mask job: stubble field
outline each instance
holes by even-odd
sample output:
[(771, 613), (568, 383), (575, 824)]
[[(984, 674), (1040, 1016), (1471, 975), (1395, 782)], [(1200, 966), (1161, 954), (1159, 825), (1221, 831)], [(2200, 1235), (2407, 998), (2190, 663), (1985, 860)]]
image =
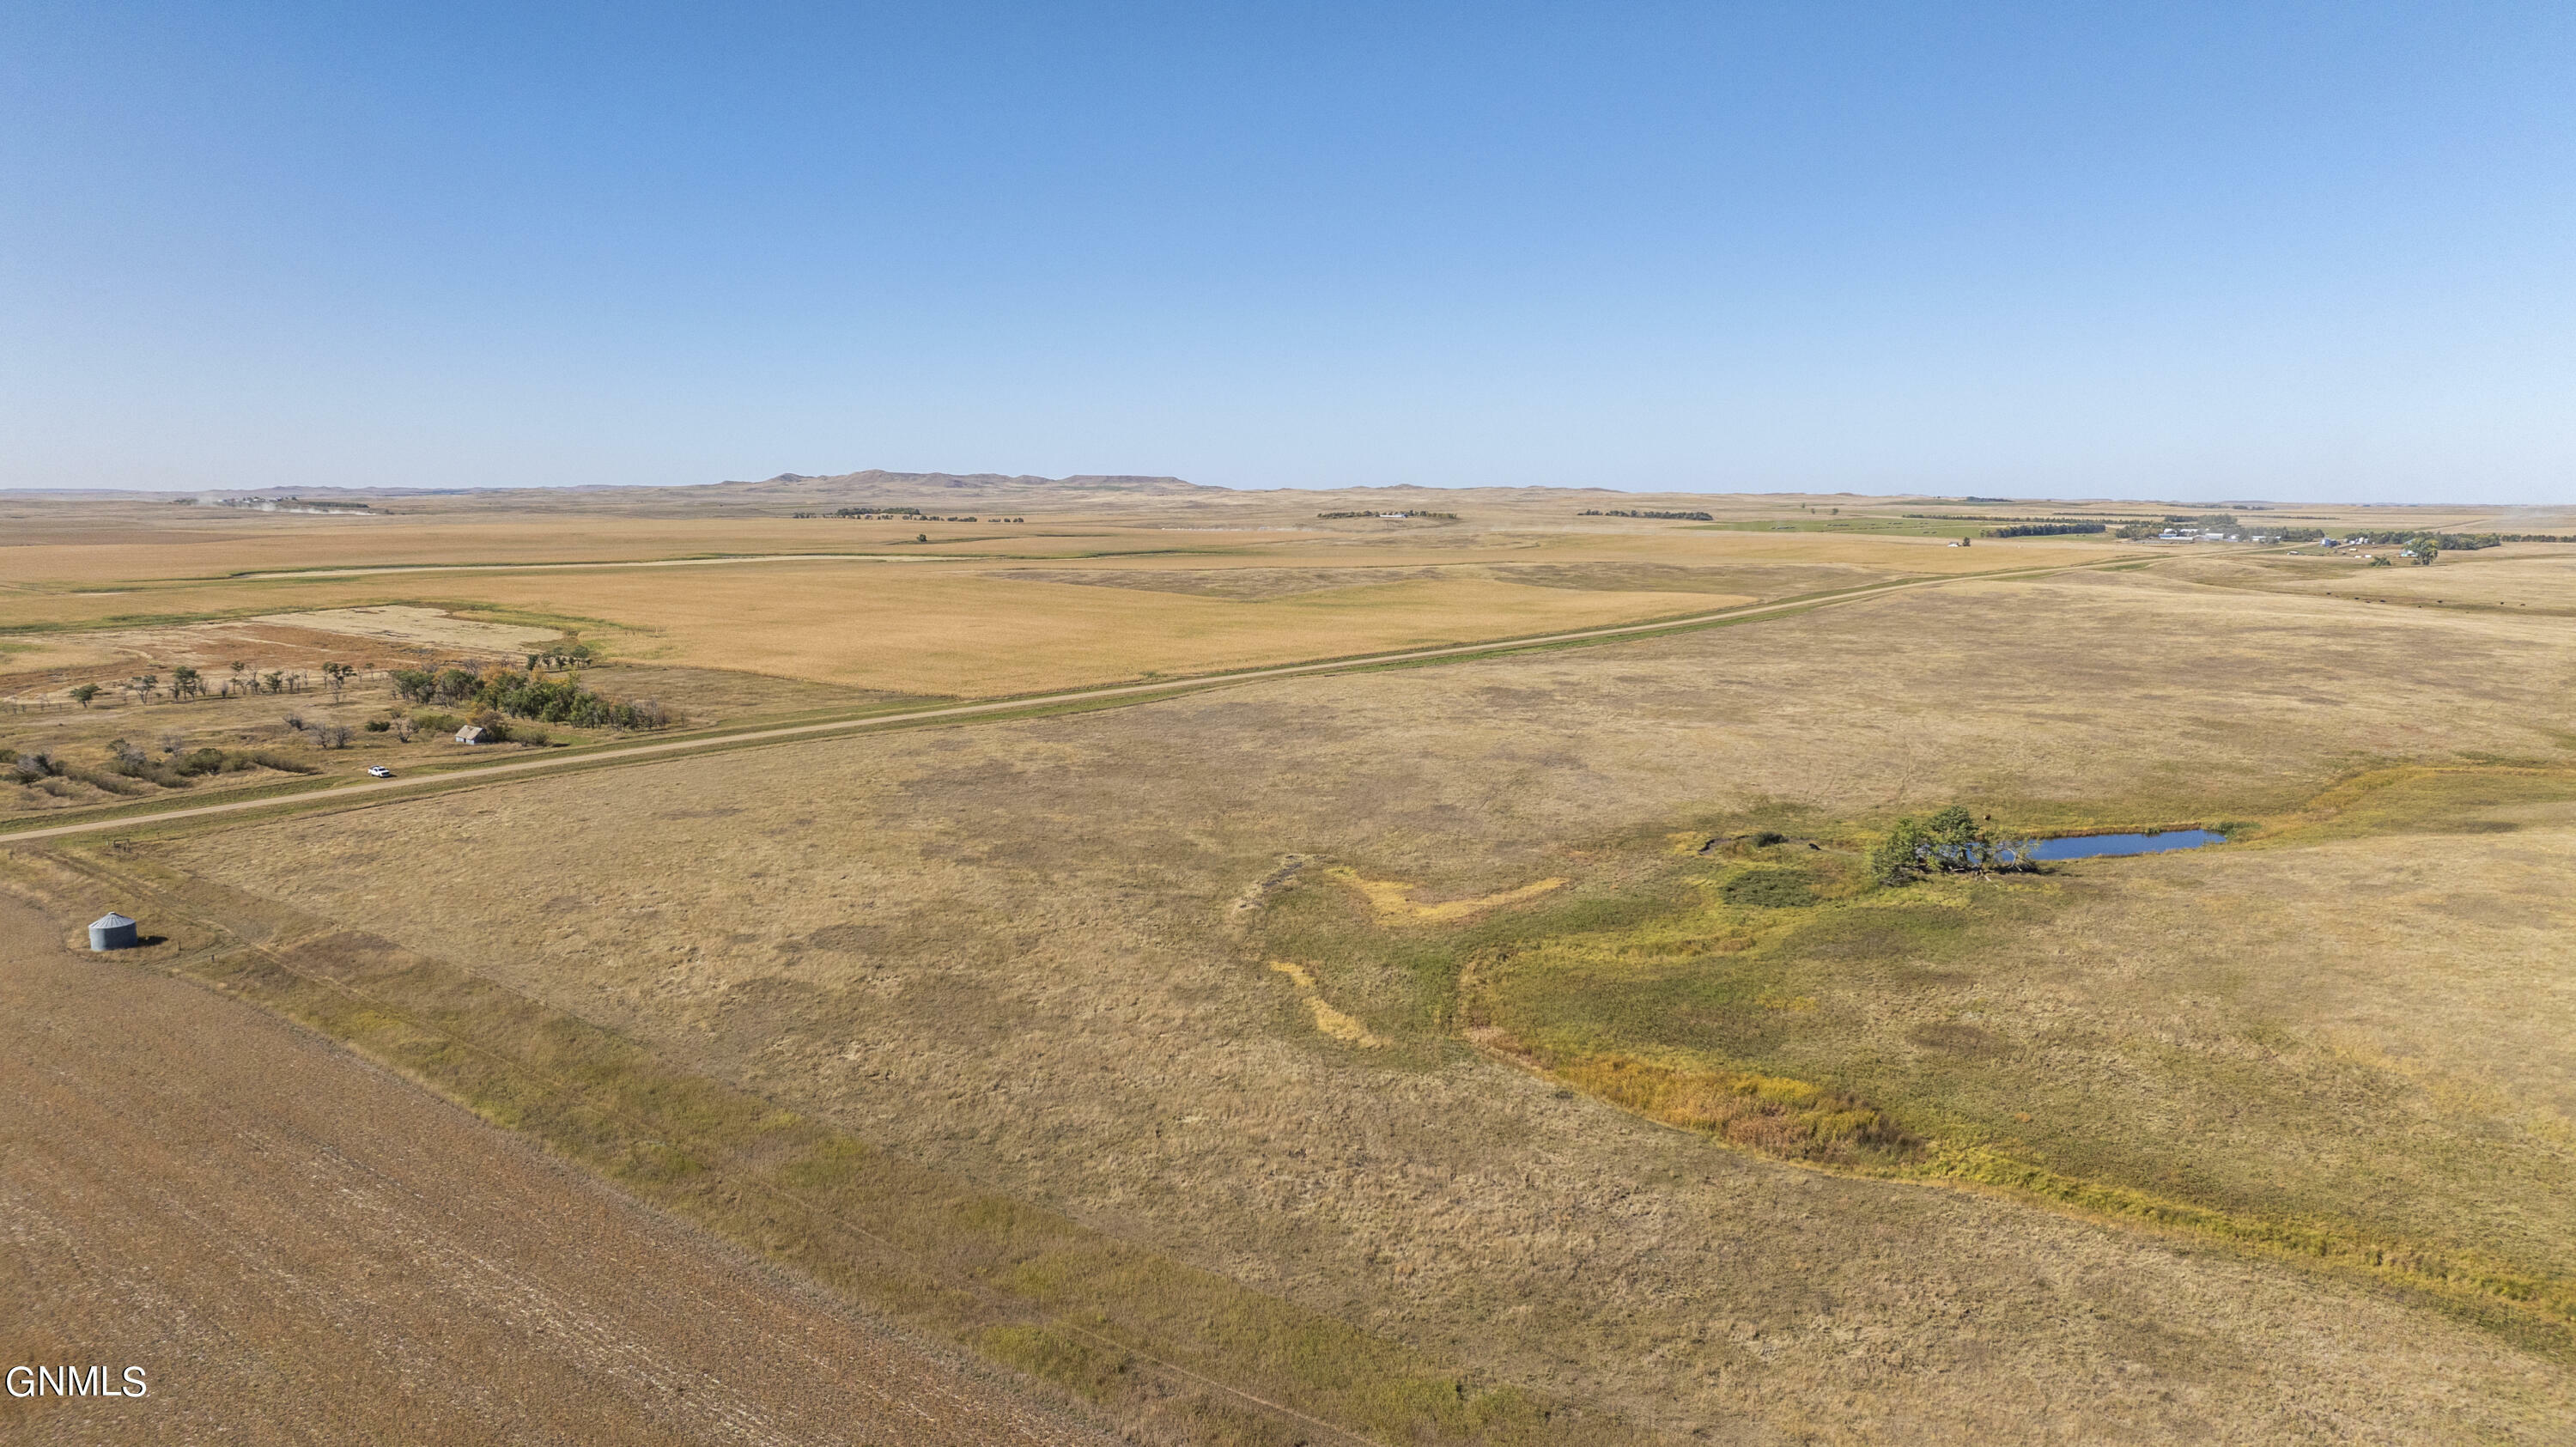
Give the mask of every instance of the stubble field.
[(24, 1443), (357, 1442), (534, 1443), (807, 1442), (1102, 1445), (1111, 1438), (938, 1349), (893, 1335), (814, 1292), (783, 1286), (723, 1245), (657, 1216), (322, 1041), (250, 1008), (148, 972), (102, 966), (61, 945), (66, 926), (0, 891), (0, 1076), (12, 1105), (0, 1146), (0, 1227), (8, 1241), (0, 1349), (12, 1364), (111, 1361), (109, 1377), (140, 1367), (140, 1398), (9, 1401), (8, 1440)]

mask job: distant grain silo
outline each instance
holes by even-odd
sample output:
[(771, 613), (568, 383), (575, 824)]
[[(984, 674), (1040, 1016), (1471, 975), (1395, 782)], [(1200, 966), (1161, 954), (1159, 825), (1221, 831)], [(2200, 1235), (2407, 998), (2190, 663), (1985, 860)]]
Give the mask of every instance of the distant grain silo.
[(91, 923), (89, 930), (90, 944), (93, 951), (101, 952), (136, 947), (139, 943), (136, 921), (119, 913), (112, 912)]

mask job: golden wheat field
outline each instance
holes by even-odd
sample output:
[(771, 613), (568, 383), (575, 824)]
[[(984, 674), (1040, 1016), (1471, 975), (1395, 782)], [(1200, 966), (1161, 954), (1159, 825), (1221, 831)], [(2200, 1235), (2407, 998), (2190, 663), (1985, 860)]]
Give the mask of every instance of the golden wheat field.
[[(368, 618), (434, 654), (515, 626), (603, 642), (591, 687), (687, 687), (698, 721), (796, 716), (903, 694), (976, 698), (1699, 612), (1917, 578), (1943, 581), (1675, 634), (1215, 688), (1126, 706), (683, 755), (213, 823), (152, 824), (0, 850), (0, 878), (63, 929), (122, 900), (165, 931), (145, 963), (305, 1024), (698, 1230), (1134, 1441), (1223, 1442), (2556, 1442), (2576, 1416), (2576, 956), (2576, 640), (2568, 545), (2517, 544), (2396, 571), (2259, 550), (1772, 530), (1853, 500), (1729, 500), (1710, 523), (1579, 518), (1579, 499), (1459, 500), (1460, 520), (1299, 520), (1287, 502), (1194, 502), (1027, 502), (1056, 531), (1161, 537), (1158, 550), (456, 573), (153, 588), (260, 622), (100, 622), (95, 648), (173, 647), (163, 629), (356, 626), (318, 609), (419, 604)], [(2206, 826), (2227, 842), (2187, 852), (1885, 884), (1870, 860), (1896, 821), (1956, 804), (2010, 835)], [(22, 645), (71, 647), (66, 589), (36, 592)], [(226, 706), (139, 701), (108, 711), (120, 723)]]
[[(17, 693), (185, 651), (170, 631), (195, 619), (300, 619), (324, 629), (353, 609), (420, 608), (583, 636), (623, 658), (911, 693), (982, 696), (1554, 631), (1688, 613), (1899, 578), (2069, 564), (2134, 553), (2097, 540), (2023, 539), (1955, 549), (1940, 538), (1748, 532), (1575, 516), (1519, 505), (1479, 522), (1359, 526), (1280, 514), (1272, 531), (1069, 521), (911, 549), (883, 523), (831, 518), (610, 518), (575, 525), (551, 515), (484, 521), (433, 513), (358, 519), (257, 514), (186, 518), (125, 542), (104, 522), (30, 529), (8, 553), (10, 590), (0, 597), (0, 670)], [(372, 630), (350, 627), (349, 649), (364, 651)]]

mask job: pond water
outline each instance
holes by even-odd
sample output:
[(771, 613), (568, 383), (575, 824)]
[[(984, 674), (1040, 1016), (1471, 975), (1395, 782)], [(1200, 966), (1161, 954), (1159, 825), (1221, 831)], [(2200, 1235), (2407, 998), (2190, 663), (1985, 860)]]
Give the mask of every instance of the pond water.
[(2034, 860), (2049, 861), (2092, 857), (2136, 855), (2195, 848), (2225, 841), (2225, 834), (2203, 828), (2145, 833), (2124, 833), (2059, 837), (2035, 841), (2029, 853)]

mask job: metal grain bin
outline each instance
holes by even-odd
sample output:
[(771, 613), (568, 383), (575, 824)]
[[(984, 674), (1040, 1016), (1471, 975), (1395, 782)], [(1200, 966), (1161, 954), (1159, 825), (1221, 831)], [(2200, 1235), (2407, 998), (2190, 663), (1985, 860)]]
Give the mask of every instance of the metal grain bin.
[(136, 947), (139, 943), (136, 921), (119, 913), (109, 913), (92, 923), (89, 928), (90, 945), (93, 951), (106, 951)]

